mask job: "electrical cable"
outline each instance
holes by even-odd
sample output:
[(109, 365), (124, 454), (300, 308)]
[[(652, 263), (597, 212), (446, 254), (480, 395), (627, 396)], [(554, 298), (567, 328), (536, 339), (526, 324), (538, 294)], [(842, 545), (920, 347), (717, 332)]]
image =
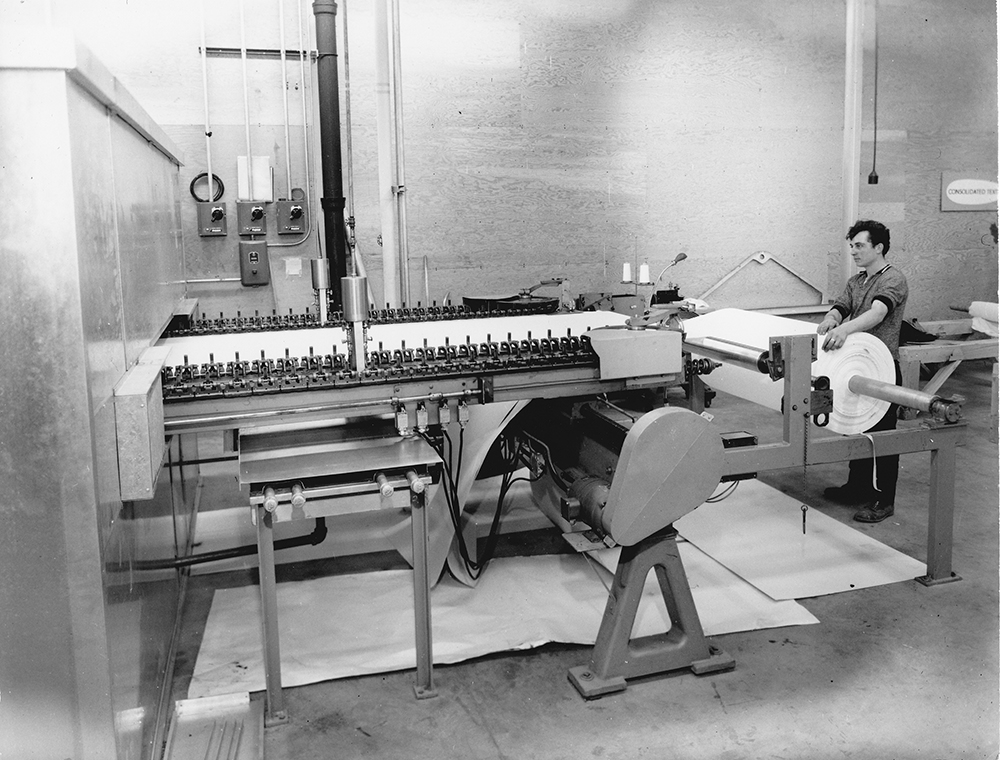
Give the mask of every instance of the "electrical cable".
[(741, 481), (735, 480), (729, 486), (720, 493), (712, 496), (705, 500), (705, 503), (717, 503), (727, 498), (733, 494)]
[(877, 144), (877, 104), (878, 82), (878, 61), (879, 55), (878, 24), (877, 20), (878, 14), (878, 2), (876, 0), (875, 5), (875, 35), (874, 58), (874, 80), (873, 103), (873, 161), (872, 170), (868, 178), (868, 184), (878, 184), (878, 176), (876, 170)]
[[(189, 186), (189, 192), (196, 201), (201, 202), (209, 202), (198, 195), (195, 191), (195, 185), (200, 180), (208, 177), (208, 172), (202, 172), (193, 178)], [(225, 187), (218, 175), (212, 174), (212, 179), (217, 187), (217, 191), (212, 198), (210, 202), (216, 202), (224, 195)]]
[[(471, 558), (461, 527), (461, 502), (457, 487), (464, 455), (464, 428), (460, 430), (457, 452), (448, 431), (443, 428), (440, 442), (424, 431), (419, 434), (443, 460), (444, 474), (441, 485), (444, 490), (449, 515), (455, 530), (457, 547), (467, 572), (473, 580), (477, 580), (494, 554), (500, 533), (504, 503), (511, 487), (518, 481), (535, 482), (545, 474), (545, 470), (535, 478), (513, 477), (525, 457), (523, 443), (515, 446), (510, 436), (501, 436), (498, 441), (504, 466), (496, 507), (482, 553), (476, 561)], [(456, 469), (452, 470), (451, 463), (454, 456)]]

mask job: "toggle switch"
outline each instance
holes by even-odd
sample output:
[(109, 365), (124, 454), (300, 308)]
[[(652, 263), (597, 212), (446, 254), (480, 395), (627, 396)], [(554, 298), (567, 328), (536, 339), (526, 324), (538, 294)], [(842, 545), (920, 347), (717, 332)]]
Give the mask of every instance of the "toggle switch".
[(261, 235), (266, 234), (267, 229), (265, 208), (261, 203), (246, 201), (237, 201), (237, 218), (239, 235)]
[(197, 202), (198, 231), (200, 236), (225, 236), (227, 232), (226, 205), (222, 203), (212, 202)]
[(277, 228), (280, 235), (291, 234), (304, 234), (308, 229), (305, 201), (301, 200), (290, 201), (282, 200), (275, 203)]

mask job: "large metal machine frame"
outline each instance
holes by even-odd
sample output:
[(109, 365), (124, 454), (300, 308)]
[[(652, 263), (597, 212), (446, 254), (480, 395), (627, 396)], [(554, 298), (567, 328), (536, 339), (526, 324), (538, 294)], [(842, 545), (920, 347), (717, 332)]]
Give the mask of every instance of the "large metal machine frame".
[[(921, 409), (935, 416), (910, 429), (810, 440), (811, 422), (832, 409), (829, 387), (810, 373), (817, 349), (815, 335), (774, 336), (766, 350), (753, 355), (742, 349), (711, 348), (696, 340), (680, 345), (675, 311), (653, 318), (648, 315), (625, 327), (600, 330), (597, 365), (532, 368), (458, 376), (397, 378), (387, 383), (359, 383), (339, 388), (246, 397), (181, 400), (164, 405), (164, 429), (169, 435), (232, 429), (242, 440), (241, 480), (250, 487), (250, 502), (258, 529), (267, 671), (267, 722), (286, 720), (280, 682), (272, 529), (275, 522), (379, 507), (376, 500), (398, 487), (410, 493), (418, 658), (416, 696), (433, 696), (429, 587), (424, 489), (441, 477), (440, 459), (413, 431), (463, 422), (473, 405), (503, 401), (590, 398), (621, 392), (688, 385), (689, 415), (704, 411), (704, 381), (699, 372), (711, 370), (712, 361), (695, 364), (690, 353), (754, 368), (783, 383), (783, 433), (781, 442), (719, 449), (717, 467), (723, 479), (750, 477), (764, 471), (847, 461), (872, 455), (872, 439), (881, 455), (931, 452), (926, 575), (916, 579), (928, 586), (960, 579), (951, 569), (956, 447), (964, 441), (965, 425), (958, 420), (958, 402), (868, 380), (862, 392)], [(672, 520), (697, 506), (703, 498), (658, 522), (648, 523), (658, 482), (628, 489), (629, 499), (646, 501), (643, 533), (616, 528), (612, 511), (629, 509), (627, 505), (602, 501), (588, 520), (608, 546), (617, 543), (615, 536), (628, 535), (590, 664), (571, 670), (569, 679), (587, 699), (624, 688), (628, 678), (686, 667), (699, 674), (732, 667), (735, 662), (704, 637), (676, 546)], [(383, 441), (400, 445), (352, 443), (317, 461), (314, 450), (270, 432), (276, 425), (306, 428), (331, 419), (368, 421), (388, 426)], [(666, 635), (633, 641), (629, 638), (639, 594), (649, 572), (655, 570), (673, 625)], [(687, 363), (652, 362), (639, 377), (627, 371), (630, 353), (644, 346), (661, 348), (665, 330), (672, 334)], [(623, 450), (637, 451), (652, 438), (637, 424)], [(553, 520), (561, 529), (580, 530), (577, 522), (557, 515)], [(621, 494), (624, 475), (611, 474), (610, 488)], [(356, 506), (359, 498), (376, 498), (369, 506)]]

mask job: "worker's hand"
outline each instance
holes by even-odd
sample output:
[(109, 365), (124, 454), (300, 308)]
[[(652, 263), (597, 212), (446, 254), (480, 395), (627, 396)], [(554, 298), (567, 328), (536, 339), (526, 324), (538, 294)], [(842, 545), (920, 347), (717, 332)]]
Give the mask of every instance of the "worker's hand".
[(828, 331), (822, 345), (823, 349), (829, 351), (835, 350), (840, 348), (844, 345), (849, 333), (843, 326), (837, 326)]
[(820, 335), (824, 335), (837, 326), (837, 322), (833, 319), (828, 317), (823, 320), (817, 327), (817, 333)]

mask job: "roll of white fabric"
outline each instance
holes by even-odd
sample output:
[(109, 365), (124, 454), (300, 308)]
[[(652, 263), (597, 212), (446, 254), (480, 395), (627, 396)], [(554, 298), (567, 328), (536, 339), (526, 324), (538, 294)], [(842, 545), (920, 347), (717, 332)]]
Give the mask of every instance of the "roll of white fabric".
[[(878, 339), (866, 332), (850, 335), (842, 348), (826, 352), (818, 345), (817, 358), (812, 367), (812, 375), (830, 377), (834, 406), (827, 429), (843, 434), (860, 433), (873, 426), (884, 414), (889, 406), (888, 402), (857, 394), (848, 388), (849, 379), (856, 375), (889, 383), (895, 383), (895, 368), (889, 349)], [(815, 334), (817, 325), (793, 319), (737, 309), (722, 309), (685, 321), (685, 333), (688, 338), (714, 337), (767, 351), (772, 337), (808, 334)], [(769, 376), (734, 365), (725, 364), (703, 378), (710, 387), (775, 410), (780, 410), (784, 383), (771, 380)]]
[(981, 318), (995, 323), (1000, 322), (1000, 304), (996, 303), (983, 302), (979, 301), (973, 301), (968, 309), (971, 316)]
[(993, 337), (1000, 335), (1000, 330), (998, 330), (998, 322), (1000, 322), (1000, 304), (987, 302), (973, 301), (969, 308), (969, 313), (972, 318), (972, 328), (977, 331)]

